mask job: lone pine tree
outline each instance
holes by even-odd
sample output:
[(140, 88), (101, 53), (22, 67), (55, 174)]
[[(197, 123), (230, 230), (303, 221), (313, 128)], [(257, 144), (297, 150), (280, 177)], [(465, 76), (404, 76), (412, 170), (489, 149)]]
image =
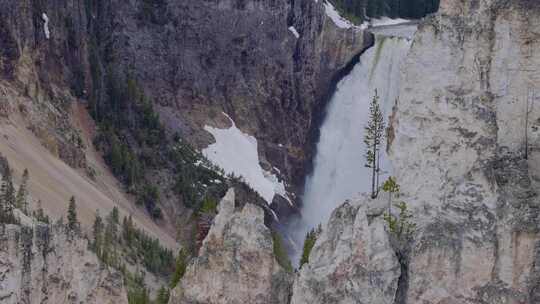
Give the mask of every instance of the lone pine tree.
[(385, 125), (383, 115), (379, 105), (379, 98), (377, 90), (375, 90), (375, 94), (370, 104), (369, 120), (365, 129), (365, 134), (364, 141), (366, 145), (366, 155), (365, 153), (366, 162), (365, 166), (372, 169), (372, 184), (371, 197), (376, 198), (379, 192), (378, 177), (380, 172), (379, 161), (382, 142), (384, 135)]

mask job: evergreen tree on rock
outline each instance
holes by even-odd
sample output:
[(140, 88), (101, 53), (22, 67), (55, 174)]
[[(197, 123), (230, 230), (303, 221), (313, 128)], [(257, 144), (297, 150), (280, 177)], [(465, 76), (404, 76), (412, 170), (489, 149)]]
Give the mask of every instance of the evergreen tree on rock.
[(22, 180), (17, 193), (16, 198), (16, 208), (20, 209), (24, 214), (28, 215), (28, 206), (27, 195), (28, 191), (27, 190), (27, 186), (29, 178), (29, 173), (27, 169), (25, 169), (22, 176)]
[(74, 196), (71, 196), (68, 208), (68, 213), (67, 217), (68, 221), (68, 227), (69, 231), (78, 231), (79, 225), (78, 219), (77, 218), (76, 201)]
[(366, 155), (365, 153), (366, 162), (365, 167), (370, 168), (372, 173), (371, 197), (376, 198), (379, 192), (380, 156), (380, 152), (384, 136), (385, 126), (383, 114), (380, 108), (378, 92), (375, 89), (375, 94), (370, 104), (369, 115), (369, 120), (367, 125), (365, 128), (365, 134), (364, 141), (366, 145)]

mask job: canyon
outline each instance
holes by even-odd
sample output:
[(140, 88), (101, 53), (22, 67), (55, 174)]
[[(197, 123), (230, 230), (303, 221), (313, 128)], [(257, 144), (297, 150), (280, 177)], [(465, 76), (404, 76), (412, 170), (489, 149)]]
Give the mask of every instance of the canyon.
[[(149, 7), (142, 1), (99, 1), (91, 7), (80, 1), (0, 1), (0, 68), (1, 152), (7, 155), (17, 177), (32, 159), (37, 176), (29, 191), (33, 201), (42, 198), (44, 210), (57, 217), (67, 208), (69, 193), (45, 191), (43, 184), (61, 188), (68, 182), (48, 179), (49, 165), (71, 177), (70, 194), (82, 196), (81, 221), (89, 233), (94, 209), (109, 210), (118, 205), (122, 214), (132, 214), (136, 223), (176, 251), (175, 226), (196, 212), (182, 205), (172, 190), (169, 170), (148, 172), (149, 180), (159, 186), (165, 218), (156, 221), (130, 201), (134, 199), (118, 182), (91, 141), (99, 127), (93, 126), (85, 105), (106, 80), (91, 75), (94, 66), (113, 67), (121, 79), (135, 78), (152, 101), (168, 137), (177, 132), (199, 151), (224, 143), (220, 132), (233, 132), (254, 146), (263, 176), (276, 178), (288, 193), (259, 201), (234, 187), (220, 201), (206, 233), (177, 286), (171, 288), (169, 303), (302, 303), (439, 304), (456, 303), (531, 304), (540, 302), (540, 202), (537, 191), (540, 179), (540, 109), (537, 105), (540, 56), (535, 50), (540, 42), (540, 5), (531, 0), (483, 0), (467, 1), (441, 0), (439, 11), (409, 25), (356, 26), (336, 17), (326, 1), (158, 1)], [(86, 249), (84, 238), (71, 241), (60, 231), (45, 242), (44, 234), (55, 229), (22, 216), (20, 225), (3, 225), (0, 237), (0, 303), (108, 303), (129, 301), (122, 277), (113, 267), (101, 266), (97, 257)], [(409, 229), (396, 231), (388, 216), (388, 193), (381, 192), (377, 198), (367, 195), (366, 174), (362, 159), (362, 136), (370, 99), (377, 88), (388, 127), (382, 179), (392, 174), (400, 185), (399, 200), (407, 210), (392, 208), (398, 222)], [(295, 271), (279, 259), (279, 231), (299, 248), (306, 232), (322, 224), (308, 260)], [(96, 183), (87, 174), (89, 166), (106, 179)], [(38, 161), (23, 148), (41, 149)], [(296, 267), (301, 250), (296, 248), (292, 262)]]

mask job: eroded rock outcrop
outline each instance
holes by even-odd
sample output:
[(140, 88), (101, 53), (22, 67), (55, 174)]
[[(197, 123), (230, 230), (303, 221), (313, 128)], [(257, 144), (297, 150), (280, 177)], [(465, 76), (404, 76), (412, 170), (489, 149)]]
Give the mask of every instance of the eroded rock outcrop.
[(401, 273), (399, 261), (390, 242), (389, 236), (385, 229), (386, 223), (381, 216), (383, 206), (380, 201), (373, 201), (367, 198), (348, 201), (334, 211), (329, 221), (318, 238), (310, 256), (308, 264), (303, 265), (295, 281), (293, 289), (292, 304), (322, 304), (327, 303), (344, 304), (348, 303), (367, 304), (393, 304), (398, 286), (398, 281)]
[(189, 265), (184, 276), (177, 287), (171, 293), (170, 304), (206, 303), (211, 304), (225, 303), (230, 304), (252, 303), (269, 304), (283, 304), (288, 303), (292, 275), (284, 270), (278, 263), (274, 256), (271, 232), (264, 224), (264, 213), (262, 209), (252, 204), (245, 204), (241, 210), (235, 210), (235, 199), (234, 190), (230, 189), (219, 205), (219, 211), (210, 230), (203, 243), (198, 256)]
[(61, 303), (128, 304), (127, 293), (125, 288), (122, 273), (102, 265), (94, 253), (88, 250), (87, 241), (75, 236), (69, 236), (65, 231), (63, 226), (49, 226), (41, 224), (32, 224), (32, 220), (27, 219), (31, 225), (0, 225), (0, 303), (4, 304), (27, 303)]

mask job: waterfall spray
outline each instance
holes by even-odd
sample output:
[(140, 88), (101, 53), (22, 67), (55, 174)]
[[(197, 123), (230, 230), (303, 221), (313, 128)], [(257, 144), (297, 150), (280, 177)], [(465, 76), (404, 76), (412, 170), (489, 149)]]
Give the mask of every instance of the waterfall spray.
[[(302, 218), (290, 226), (289, 233), (297, 245), (301, 245), (308, 231), (317, 225), (326, 223), (333, 210), (347, 199), (355, 197), (360, 193), (369, 191), (370, 185), (370, 170), (364, 166), (365, 160), (364, 129), (368, 120), (369, 104), (376, 90), (379, 92), (381, 108), (385, 117), (388, 116), (398, 96), (400, 73), (400, 66), (410, 47), (411, 43), (410, 39), (395, 37), (377, 36), (375, 45), (364, 53), (359, 62), (353, 69), (351, 73), (341, 80), (328, 106), (326, 117), (322, 125), (312, 174), (307, 177), (303, 199)], [(381, 155), (382, 178), (388, 175), (391, 169), (386, 155)], [(296, 263), (301, 253), (297, 251), (292, 258)]]

